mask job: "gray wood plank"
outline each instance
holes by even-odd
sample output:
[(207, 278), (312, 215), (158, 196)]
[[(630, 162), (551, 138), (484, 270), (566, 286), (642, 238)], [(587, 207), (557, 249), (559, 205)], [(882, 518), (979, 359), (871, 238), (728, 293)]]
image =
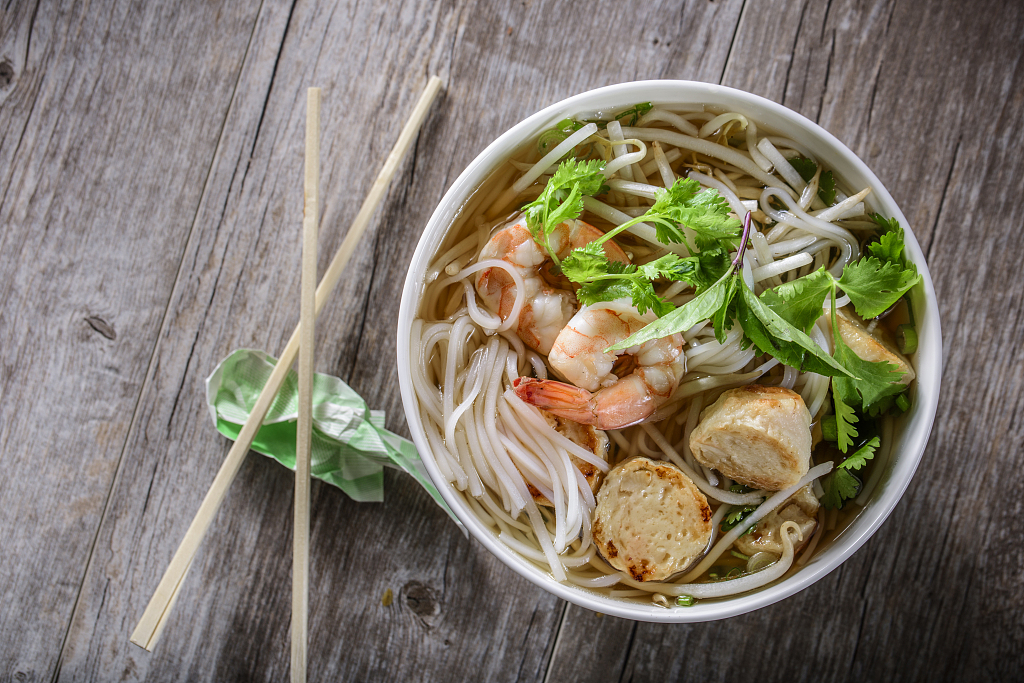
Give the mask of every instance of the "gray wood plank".
[[(446, 187), (479, 150), (517, 120), (566, 95), (610, 82), (657, 75), (669, 63), (694, 78), (717, 79), (722, 72), (739, 2), (679, 8), (667, 2), (650, 8), (657, 23), (674, 29), (648, 45), (643, 26), (632, 26), (602, 60), (583, 55), (615, 6), (609, 2), (580, 29), (578, 16), (560, 17), (552, 5), (420, 4), (397, 15), (386, 8), (358, 7), (264, 6), (228, 120), (139, 411), (65, 652), (61, 680), (102, 680), (108, 671), (134, 679), (280, 679), (287, 671), (291, 475), (257, 455), (247, 462), (199, 556), (156, 653), (145, 654), (126, 640), (227, 449), (207, 421), (201, 379), (224, 354), (239, 346), (279, 349), (298, 314), (286, 297), (297, 290), (298, 240), (303, 89), (314, 83), (324, 86), (324, 266), (430, 71), (448, 73), (451, 88), (430, 118), (366, 241), (353, 258), (346, 278), (319, 325), (318, 368), (344, 377), (375, 406), (388, 410), (388, 425), (403, 432), (392, 341), (397, 317), (397, 291), (420, 230)], [(311, 677), (392, 680), (540, 680), (543, 676), (562, 609), (561, 602), (517, 577), (475, 543), (465, 539), (408, 478), (389, 474), (384, 505), (358, 505), (329, 487), (315, 486), (311, 597)], [(396, 602), (385, 609), (379, 599), (390, 587)]]
[[(892, 191), (927, 248), (940, 304), (945, 352), (943, 391), (936, 425), (922, 464), (904, 500), (872, 540), (840, 568), (808, 590), (777, 605), (719, 623), (673, 626), (638, 625), (572, 608), (567, 613), (548, 679), (553, 680), (732, 680), (753, 675), (771, 680), (1010, 680), (1019, 675), (1024, 658), (1024, 576), (1020, 571), (1021, 497), (1024, 479), (1015, 463), (1023, 443), (1019, 415), (1024, 362), (1021, 305), (1024, 287), (1015, 258), (1023, 245), (1019, 226), (1024, 156), (1012, 135), (1024, 118), (1024, 86), (1020, 63), (1024, 38), (1024, 11), (1006, 3), (965, 9), (952, 3), (832, 3), (826, 9), (814, 3), (780, 10), (746, 7), (725, 79), (787, 104), (820, 122), (861, 155)], [(788, 80), (773, 65), (788, 45), (792, 53)], [(816, 66), (827, 53), (827, 70)]]
[[(429, 72), (448, 74), (450, 82), (321, 324), (317, 368), (343, 376), (404, 433), (392, 348), (399, 284), (422, 225), (453, 178), (497, 133), (553, 100), (606, 83), (653, 77), (722, 81), (776, 99), (820, 122), (863, 157), (892, 191), (926, 247), (941, 299), (946, 351), (946, 392), (925, 462), (903, 502), (877, 536), (841, 568), (799, 596), (758, 612), (715, 624), (663, 627), (603, 617), (564, 604), (517, 577), (474, 542), (464, 539), (408, 477), (388, 472), (384, 505), (356, 505), (330, 486), (314, 485), (310, 678), (374, 680), (626, 680), (771, 678), (830, 679), (1010, 678), (1022, 665), (1021, 490), (1024, 484), (1013, 457), (1021, 451), (1021, 282), (1011, 255), (1019, 253), (1023, 162), (1014, 134), (1024, 113), (1020, 68), (1024, 23), (1020, 4), (990, 2), (969, 10), (950, 2), (747, 3), (736, 1), (645, 4), (641, 18), (622, 3), (599, 3), (571, 14), (555, 2), (359, 5), (273, 2), (206, 14), (157, 5), (54, 8), (17, 4), (0, 16), (0, 375), (0, 459), (9, 478), (0, 485), (0, 520), (5, 552), (0, 560), (0, 678), (90, 680), (270, 680), (287, 675), (292, 475), (260, 456), (249, 458), (191, 573), (163, 642), (149, 655), (126, 640), (227, 449), (203, 410), (202, 380), (222, 356), (239, 345), (278, 350), (297, 318), (298, 282), (303, 90), (310, 84), (325, 86), (323, 269)], [(46, 420), (51, 391), (78, 402), (58, 407), (64, 421)], [(58, 671), (55, 664), (77, 595), (77, 606)], [(43, 459), (26, 445), (43, 437)]]
[(21, 680), (49, 680), (54, 672), (158, 332), (252, 26), (254, 12), (244, 6), (190, 10), (116, 2), (87, 6), (56, 2), (10, 3), (0, 16), (0, 358), (0, 461), (4, 475), (0, 483), (0, 677)]

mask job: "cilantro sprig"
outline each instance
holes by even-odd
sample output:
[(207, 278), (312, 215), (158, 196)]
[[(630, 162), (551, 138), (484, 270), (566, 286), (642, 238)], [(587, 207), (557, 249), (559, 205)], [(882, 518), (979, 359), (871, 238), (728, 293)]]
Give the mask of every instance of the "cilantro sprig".
[(556, 266), (560, 266), (560, 259), (551, 246), (549, 238), (557, 226), (566, 221), (576, 219), (583, 212), (583, 196), (598, 194), (604, 184), (603, 165), (598, 160), (584, 161), (568, 160), (560, 164), (540, 195), (536, 200), (524, 206), (522, 210), (529, 230), (537, 243), (544, 247)]
[(880, 446), (880, 439), (876, 436), (869, 441), (835, 468), (821, 483), (825, 493), (821, 500), (826, 509), (838, 509), (842, 507), (845, 501), (855, 498), (860, 492), (862, 484), (858, 477), (851, 472), (864, 468), (869, 460), (874, 459), (875, 451)]
[[(729, 531), (739, 525), (755, 511), (760, 505), (746, 505), (744, 506), (733, 506), (723, 519), (720, 525), (720, 530), (724, 533)], [(741, 537), (751, 533), (756, 529), (758, 523), (753, 523), (739, 536)]]
[[(685, 281), (701, 292), (713, 286), (723, 275), (728, 268), (727, 246), (737, 237), (741, 223), (729, 214), (729, 204), (714, 190), (701, 190), (699, 183), (688, 178), (680, 178), (670, 188), (659, 190), (654, 205), (642, 215), (618, 226), (594, 242), (573, 251), (562, 263), (562, 270), (570, 280), (582, 285), (577, 297), (586, 305), (628, 296), (641, 314), (650, 309), (660, 316), (667, 316), (676, 306), (656, 295), (653, 285), (654, 280)], [(641, 222), (654, 224), (658, 240), (666, 244), (683, 242), (692, 256), (684, 257), (669, 253), (647, 264), (637, 265), (620, 264), (609, 260), (600, 245)], [(693, 230), (693, 240), (689, 239), (685, 229)]]

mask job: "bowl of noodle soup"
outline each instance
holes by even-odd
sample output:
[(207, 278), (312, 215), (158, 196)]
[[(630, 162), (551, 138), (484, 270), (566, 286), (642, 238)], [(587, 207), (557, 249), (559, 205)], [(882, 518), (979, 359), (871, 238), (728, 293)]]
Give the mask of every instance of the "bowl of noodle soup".
[[(560, 598), (601, 613), (650, 622), (697, 622), (730, 617), (769, 605), (809, 586), (846, 560), (879, 528), (906, 490), (926, 447), (936, 409), (941, 372), (941, 339), (934, 291), (923, 253), (899, 207), (871, 170), (835, 137), (803, 116), (761, 97), (722, 86), (684, 81), (645, 81), (604, 87), (563, 100), (523, 120), (488, 146), (453, 183), (428, 222), (411, 262), (402, 296), (397, 348), (402, 397), (410, 431), (434, 484), (470, 533), (512, 570)], [(770, 555), (767, 569), (730, 547), (710, 570), (704, 553), (665, 581), (638, 581), (609, 565), (590, 533), (596, 498), (589, 475), (638, 456), (679, 465), (715, 505), (709, 548), (741, 533), (721, 528), (724, 517), (747, 503), (772, 509), (746, 518), (751, 525), (786, 504), (798, 488), (822, 497), (820, 476), (830, 468), (818, 450), (797, 484), (777, 492), (738, 488), (723, 474), (696, 461), (688, 444), (700, 417), (727, 390), (754, 382), (799, 393), (812, 419), (817, 441), (831, 404), (828, 377), (791, 369), (744, 345), (738, 324), (721, 344), (707, 325), (681, 333), (688, 365), (671, 396), (641, 425), (605, 430), (607, 462), (580, 436), (516, 398), (516, 376), (547, 377), (550, 369), (544, 355), (518, 337), (524, 296), (504, 320), (486, 307), (473, 285), (493, 263), (480, 255), (485, 244), (516, 219), (517, 208), (537, 198), (560, 156), (605, 156), (612, 188), (586, 200), (582, 217), (603, 232), (637, 216), (654, 201), (650, 189), (686, 175), (718, 191), (738, 218), (747, 212), (761, 220), (739, 271), (753, 288), (764, 289), (825, 267), (839, 276), (844, 264), (856, 259), (872, 235), (869, 212), (897, 220), (904, 230), (905, 256), (922, 277), (903, 298), (918, 339), (906, 355), (915, 376), (900, 410), (878, 417), (874, 424), (881, 443), (868, 467), (857, 473), (858, 489), (840, 509), (809, 511), (813, 526), (798, 548), (788, 539), (795, 524), (782, 526), (782, 557)], [(625, 234), (623, 249), (640, 261), (677, 248), (644, 242), (643, 223), (636, 234)], [(814, 160), (818, 168), (801, 201), (795, 158)], [(812, 189), (824, 188), (822, 168), (831, 172), (836, 193), (832, 204), (823, 208)], [(694, 297), (678, 284), (658, 284), (659, 291), (680, 305)], [(828, 353), (830, 328), (825, 314), (810, 334)], [(567, 120), (619, 122), (599, 125), (598, 142), (591, 123), (553, 135)], [(773, 217), (791, 220), (784, 231), (772, 234)], [(531, 287), (509, 271), (511, 280), (527, 294)], [(652, 103), (617, 120), (639, 103)], [(736, 589), (717, 594), (731, 579)], [(705, 595), (695, 584), (713, 586)]]

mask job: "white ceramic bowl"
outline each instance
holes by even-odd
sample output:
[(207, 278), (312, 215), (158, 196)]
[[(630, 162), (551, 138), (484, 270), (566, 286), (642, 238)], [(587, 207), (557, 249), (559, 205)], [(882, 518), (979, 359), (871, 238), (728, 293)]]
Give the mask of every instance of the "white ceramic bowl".
[[(926, 447), (937, 406), (941, 374), (941, 337), (932, 281), (922, 251), (904, 215), (873, 172), (839, 140), (803, 116), (759, 96), (721, 86), (695, 82), (666, 80), (634, 82), (605, 87), (565, 99), (527, 118), (491, 143), (452, 184), (427, 224), (411, 262), (401, 300), (397, 348), (402, 397), (410, 431), (435, 485), (471, 534), (514, 571), (540, 587), (564, 599), (591, 610), (620, 617), (653, 622), (693, 622), (713, 620), (745, 613), (771, 604), (804, 589), (830, 572), (862, 546), (890, 514), (909, 484)], [(912, 408), (897, 421), (892, 453), (871, 499), (854, 521), (827, 546), (819, 550), (807, 564), (783, 580), (753, 593), (712, 601), (701, 601), (689, 608), (667, 608), (609, 597), (575, 585), (558, 583), (552, 577), (505, 546), (475, 516), (460, 494), (440, 475), (423, 430), (418, 403), (411, 382), (411, 327), (422, 291), (425, 269), (456, 215), (477, 186), (515, 151), (563, 118), (602, 111), (615, 112), (647, 100), (657, 105), (704, 105), (740, 112), (767, 127), (804, 145), (841, 179), (842, 184), (850, 188), (872, 187), (868, 205), (881, 214), (897, 218), (906, 230), (906, 251), (923, 276), (923, 283), (911, 293), (920, 343), (913, 361), (917, 376)]]

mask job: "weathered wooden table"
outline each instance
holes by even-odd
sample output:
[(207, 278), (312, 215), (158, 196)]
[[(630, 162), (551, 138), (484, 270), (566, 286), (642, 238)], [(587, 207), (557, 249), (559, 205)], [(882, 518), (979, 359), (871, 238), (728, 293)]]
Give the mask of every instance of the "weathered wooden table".
[(389, 471), (385, 504), (357, 504), (327, 485), (313, 484), (310, 680), (990, 680), (1020, 676), (1024, 660), (1024, 477), (1022, 473), (1024, 176), (1024, 5), (1019, 2), (690, 0), (682, 3), (408, 2), (35, 2), (15, 0), (0, 13), (0, 681), (284, 680), (288, 671), (292, 473), (261, 456), (249, 456), (194, 564), (163, 639), (150, 655), (127, 640), (229, 446), (205, 413), (203, 378), (234, 347), (280, 350), (298, 317), (304, 88), (324, 86), (322, 272), (430, 73), (449, 81), (320, 323), (317, 369), (341, 376), (405, 434), (393, 347), (400, 285), (419, 233), (443, 192), (475, 154), (507, 127), (553, 101), (598, 86), (645, 77), (717, 81), (764, 95), (815, 119), (858, 153), (892, 190), (928, 255), (942, 310), (946, 368), (938, 419), (917, 477), (888, 522), (850, 561), (808, 590), (766, 609), (718, 623), (676, 626), (637, 624), (571, 607), (516, 576), (457, 529), (410, 478)]

